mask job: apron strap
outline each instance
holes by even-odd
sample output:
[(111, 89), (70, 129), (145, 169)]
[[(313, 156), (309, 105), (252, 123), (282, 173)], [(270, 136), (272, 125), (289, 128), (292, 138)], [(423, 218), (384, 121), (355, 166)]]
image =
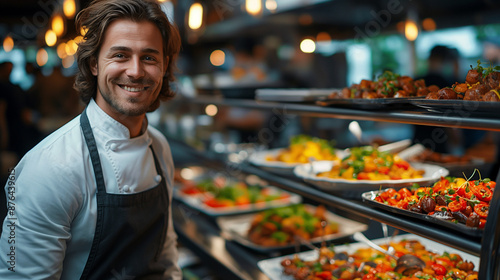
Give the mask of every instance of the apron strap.
[(156, 155), (152, 147), (152, 145), (149, 146), (153, 155), (155, 166), (156, 170), (159, 175), (161, 175), (163, 181), (163, 173), (161, 167), (161, 165), (160, 165)]
[(90, 155), (94, 171), (97, 187), (97, 193), (106, 193), (105, 187), (104, 178), (101, 165), (96, 143), (89, 121), (85, 108), (82, 113), (80, 117), (80, 122)]

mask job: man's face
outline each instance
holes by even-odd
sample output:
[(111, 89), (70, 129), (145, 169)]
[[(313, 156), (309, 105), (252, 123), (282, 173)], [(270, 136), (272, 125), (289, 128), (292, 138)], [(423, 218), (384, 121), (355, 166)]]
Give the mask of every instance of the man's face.
[(102, 45), (99, 52), (97, 61), (91, 64), (92, 74), (98, 77), (98, 89), (96, 102), (105, 112), (116, 119), (128, 116), (139, 116), (145, 114), (158, 97), (168, 62), (164, 58), (161, 33), (155, 25), (148, 21), (135, 22), (127, 19), (120, 19), (112, 22), (108, 27), (104, 35)]

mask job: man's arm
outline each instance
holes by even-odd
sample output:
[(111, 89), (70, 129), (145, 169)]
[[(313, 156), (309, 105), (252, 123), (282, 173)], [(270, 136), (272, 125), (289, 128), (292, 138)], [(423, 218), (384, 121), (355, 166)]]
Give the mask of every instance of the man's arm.
[(75, 186), (75, 180), (66, 169), (70, 167), (60, 165), (50, 156), (45, 157), (42, 153), (41, 157), (25, 157), (18, 166), (12, 170), (10, 177), (5, 187), (8, 211), (7, 216), (3, 223), (2, 234), (0, 241), (0, 279), (59, 279), (62, 271), (62, 265), (65, 254), (67, 240), (71, 238), (70, 229), (72, 218), (77, 212), (81, 199), (81, 194)]

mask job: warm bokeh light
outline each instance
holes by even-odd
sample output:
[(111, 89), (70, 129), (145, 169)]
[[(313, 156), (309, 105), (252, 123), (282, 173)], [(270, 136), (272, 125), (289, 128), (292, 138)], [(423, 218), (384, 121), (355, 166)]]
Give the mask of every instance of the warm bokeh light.
[(66, 47), (66, 43), (63, 42), (59, 44), (57, 48), (57, 54), (59, 58), (64, 59), (66, 56), (67, 58)]
[(46, 64), (48, 60), (48, 53), (45, 49), (41, 48), (42, 49), (39, 49), (36, 55), (36, 61), (38, 65), (40, 67)]
[(72, 40), (77, 44), (81, 43), (84, 39), (82, 35), (81, 37), (80, 35), (76, 37)]
[(225, 53), (221, 50), (216, 50), (212, 52), (210, 56), (210, 61), (212, 65), (216, 66), (220, 66), (224, 64), (225, 62)]
[(156, 0), (160, 3), (166, 2), (166, 0)]
[(10, 52), (14, 47), (14, 41), (12, 37), (10, 36), (8, 36), (4, 39), (3, 44), (3, 48), (5, 52)]
[(318, 42), (323, 41), (331, 41), (332, 38), (331, 37), (329, 34), (330, 33), (324, 32), (319, 32), (316, 37), (316, 41)]
[(82, 36), (85, 36), (88, 30), (88, 28), (82, 27), (81, 26), (80, 33)]
[(300, 44), (300, 50), (305, 53), (312, 53), (315, 51), (316, 47), (316, 45), (314, 41), (310, 39), (304, 39)]
[(431, 18), (427, 18), (422, 21), (422, 26), (424, 30), (428, 31), (432, 31), (436, 30), (436, 22)]
[(73, 65), (74, 61), (75, 61), (74, 56), (66, 56), (66, 57), (62, 59), (62, 66), (65, 68), (69, 68)]
[(410, 41), (415, 41), (418, 36), (418, 29), (417, 25), (414, 21), (410, 20), (407, 20), (405, 26), (405, 37)]
[(209, 116), (214, 116), (218, 113), (218, 109), (216, 105), (210, 104), (205, 107), (205, 113)]
[(202, 25), (203, 19), (203, 6), (199, 3), (193, 3), (190, 8), (189, 11), (188, 21), (188, 25), (190, 29), (195, 30), (199, 29)]
[(65, 25), (63, 17), (61, 15), (57, 14), (52, 19), (52, 24), (51, 22), (52, 30), (56, 33), (57, 37), (61, 37), (64, 33), (65, 29)]
[(247, 12), (248, 13), (252, 15), (257, 15), (261, 14), (262, 10), (262, 0), (246, 0), (245, 3), (245, 8)]
[(272, 12), (275, 12), (277, 10), (278, 6), (276, 0), (266, 0), (265, 5), (266, 9)]
[(188, 168), (184, 168), (180, 170), (180, 175), (183, 179), (190, 180), (194, 179), (196, 174), (195, 173), (192, 169)]
[(56, 33), (52, 30), (47, 30), (45, 34), (45, 41), (47, 45), (48, 46), (50, 47), (55, 45), (57, 41), (57, 37)]
[(71, 19), (75, 16), (76, 10), (76, 5), (75, 0), (64, 0), (63, 6), (63, 10), (64, 14), (67, 18)]
[(69, 55), (70, 56), (75, 54), (77, 50), (78, 47), (74, 40), (70, 40), (66, 43), (66, 47), (65, 47), (67, 55)]

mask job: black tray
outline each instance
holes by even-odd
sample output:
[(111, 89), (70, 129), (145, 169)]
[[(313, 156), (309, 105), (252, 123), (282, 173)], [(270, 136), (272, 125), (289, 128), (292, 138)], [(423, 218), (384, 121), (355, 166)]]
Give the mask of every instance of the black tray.
[(418, 107), (423, 108), (431, 112), (440, 113), (448, 115), (459, 116), (466, 118), (472, 116), (476, 116), (492, 118), (500, 118), (500, 102), (478, 101), (458, 100), (444, 100), (422, 99), (414, 99), (409, 102)]
[(373, 110), (396, 109), (408, 109), (408, 107), (414, 107), (410, 101), (423, 99), (423, 97), (402, 97), (400, 98), (382, 98), (368, 99), (360, 98), (346, 99), (342, 98), (336, 99), (323, 99), (316, 102), (317, 105), (323, 106), (342, 107), (356, 109)]
[(380, 203), (372, 199), (375, 195), (384, 191), (383, 189), (379, 191), (372, 191), (366, 192), (362, 194), (362, 201), (368, 204), (391, 212), (397, 214), (399, 214), (418, 219), (430, 222), (431, 223), (449, 228), (456, 231), (475, 237), (482, 237), (484, 229), (467, 227), (465, 224), (455, 223), (450, 221), (425, 214), (418, 213), (406, 210)]

